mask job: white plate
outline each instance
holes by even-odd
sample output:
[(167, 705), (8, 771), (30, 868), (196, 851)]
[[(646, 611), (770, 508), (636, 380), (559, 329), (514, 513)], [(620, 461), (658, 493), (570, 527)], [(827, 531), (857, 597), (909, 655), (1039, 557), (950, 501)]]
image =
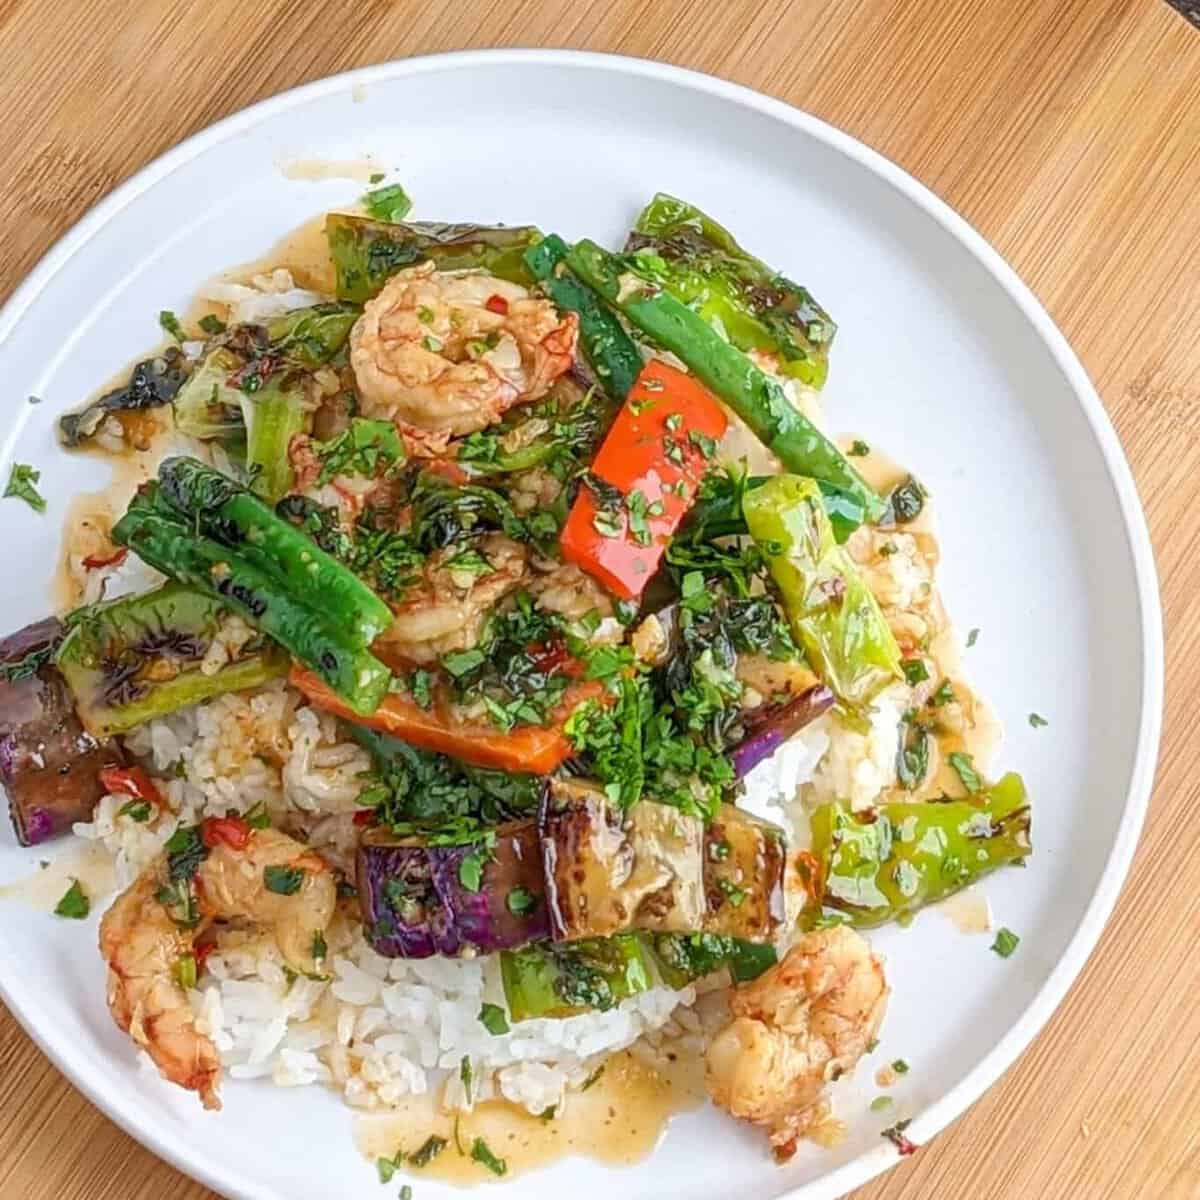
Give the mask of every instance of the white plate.
[[(302, 87), (225, 120), (157, 160), (99, 205), (51, 251), (0, 314), (0, 365), (10, 417), (0, 458), (3, 479), (13, 459), (39, 465), (51, 509), (44, 517), (11, 500), (1, 508), (8, 579), (0, 597), (0, 629), (11, 630), (46, 612), (57, 537), (69, 495), (104, 483), (104, 468), (56, 449), (53, 419), (158, 338), (157, 311), (184, 308), (199, 282), (220, 268), (260, 256), (279, 235), (322, 209), (354, 200), (362, 186), (346, 179), (304, 183), (284, 178), (278, 159), (376, 157), (406, 183), (423, 218), (517, 222), (613, 242), (656, 188), (691, 198), (729, 225), (748, 246), (808, 286), (840, 323), (826, 399), (833, 427), (856, 431), (915, 469), (940, 498), (946, 599), (959, 625), (983, 631), (967, 662), (1009, 727), (1002, 762), (1024, 772), (1033, 798), (1035, 853), (1028, 870), (1001, 872), (986, 888), (1000, 920), (1023, 937), (1011, 960), (989, 953), (990, 938), (962, 935), (937, 911), (872, 939), (887, 956), (894, 992), (880, 1050), (834, 1092), (850, 1136), (832, 1153), (806, 1146), (786, 1168), (774, 1167), (758, 1134), (708, 1110), (677, 1119), (654, 1159), (619, 1176), (587, 1160), (569, 1160), (488, 1194), (653, 1197), (708, 1198), (792, 1196), (833, 1198), (896, 1161), (879, 1129), (905, 1115), (916, 1143), (930, 1139), (1000, 1075), (1048, 1018), (1094, 946), (1132, 857), (1152, 778), (1161, 717), (1161, 619), (1151, 552), (1135, 489), (1115, 436), (1085, 373), (1037, 301), (975, 232), (915, 181), (861, 144), (797, 110), (731, 84), (653, 63), (565, 52), (460, 53), (381, 65)], [(221, 1115), (203, 1115), (195, 1098), (135, 1069), (133, 1049), (108, 1018), (94, 931), (8, 903), (0, 904), (0, 988), (8, 1005), (56, 1064), (101, 1108), (156, 1153), (226, 1195), (281, 1200), (374, 1194), (373, 1172), (351, 1146), (351, 1114), (332, 1093), (226, 1082)], [(869, 1113), (875, 1067), (898, 1056), (911, 1063), (889, 1114)], [(39, 857), (3, 837), (0, 882), (24, 874)], [(421, 1200), (460, 1193), (422, 1181)], [(1029, 728), (1031, 709), (1049, 717), (1048, 729)]]

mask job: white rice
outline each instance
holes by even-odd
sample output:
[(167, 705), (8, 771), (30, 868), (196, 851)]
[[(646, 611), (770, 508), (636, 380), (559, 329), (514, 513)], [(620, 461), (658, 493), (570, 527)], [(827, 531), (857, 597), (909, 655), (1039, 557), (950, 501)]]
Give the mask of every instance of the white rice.
[(272, 319), (292, 310), (317, 304), (326, 298), (317, 293), (296, 287), (289, 271), (279, 268), (269, 273), (254, 276), (251, 281), (252, 286), (221, 279), (212, 280), (202, 287), (199, 294), (201, 300), (211, 301), (226, 306), (231, 323), (259, 323)]

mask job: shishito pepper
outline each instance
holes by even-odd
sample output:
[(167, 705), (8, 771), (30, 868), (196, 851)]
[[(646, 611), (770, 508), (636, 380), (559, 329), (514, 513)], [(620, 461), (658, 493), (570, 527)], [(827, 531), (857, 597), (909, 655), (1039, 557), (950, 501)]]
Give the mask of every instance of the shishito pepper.
[(808, 883), (811, 899), (800, 921), (806, 929), (840, 922), (867, 929), (894, 920), (907, 921), (919, 908), (944, 898), (1002, 865), (1021, 862), (1031, 851), (1029, 802), (1021, 776), (1010, 772), (986, 790), (968, 800), (882, 804), (869, 817), (857, 815), (840, 803), (823, 805), (812, 814), (813, 841)]
[(769, 942), (754, 942), (711, 933), (671, 934), (653, 934), (651, 943), (661, 977), (668, 986), (678, 989), (723, 967), (727, 967), (736, 982), (750, 982), (777, 962), (775, 946)]
[(778, 355), (781, 371), (819, 389), (827, 376), (829, 348), (837, 327), (808, 291), (743, 250), (728, 230), (690, 203), (659, 192), (639, 215), (625, 249), (655, 256), (666, 289), (723, 332), (742, 351), (756, 350)]
[(607, 1011), (621, 1000), (649, 989), (653, 982), (645, 945), (640, 935), (627, 933), (607, 938), (586, 939), (562, 944), (536, 943), (501, 954), (501, 972), (507, 1005), (514, 1021), (545, 1017), (569, 1017), (587, 1010)]
[(887, 507), (834, 444), (791, 403), (780, 381), (761, 370), (752, 360), (648, 273), (650, 265), (634, 254), (613, 255), (595, 243), (585, 239), (571, 248), (566, 261), (574, 272), (660, 346), (678, 356), (705, 386), (726, 403), (779, 459), (787, 470), (814, 478), (862, 505), (871, 521), (880, 519)]
[(601, 581), (609, 589), (625, 599), (637, 599), (654, 574), (668, 543), (695, 499), (697, 489), (728, 423), (720, 404), (695, 379), (657, 359), (644, 367), (594, 460), (561, 534), (562, 555)]
[(867, 703), (887, 685), (901, 677), (900, 650), (874, 596), (843, 549), (838, 546), (815, 480), (782, 474), (745, 493), (742, 504), (749, 531), (763, 553), (772, 578), (778, 588), (795, 637), (801, 643), (820, 678), (843, 703), (857, 708)]

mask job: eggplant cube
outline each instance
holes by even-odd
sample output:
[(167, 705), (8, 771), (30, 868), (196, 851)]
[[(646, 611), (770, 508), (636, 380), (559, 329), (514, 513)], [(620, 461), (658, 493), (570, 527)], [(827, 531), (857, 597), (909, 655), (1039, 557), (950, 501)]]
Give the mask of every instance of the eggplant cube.
[(785, 843), (782, 829), (729, 804), (723, 804), (705, 834), (704, 859), (704, 877), (707, 911), (702, 927), (707, 932), (752, 941), (772, 939), (784, 921), (783, 879), (785, 863)]

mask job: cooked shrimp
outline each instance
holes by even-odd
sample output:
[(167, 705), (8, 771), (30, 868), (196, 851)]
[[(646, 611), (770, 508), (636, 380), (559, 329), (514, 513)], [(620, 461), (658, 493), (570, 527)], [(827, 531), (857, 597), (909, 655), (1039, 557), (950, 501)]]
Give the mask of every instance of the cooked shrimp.
[(852, 1069), (875, 1037), (884, 1016), (888, 992), (882, 965), (862, 936), (847, 927), (835, 927), (804, 935), (780, 962), (750, 984), (736, 989), (731, 1000), (732, 1022), (717, 1034), (707, 1052), (707, 1084), (714, 1102), (741, 1118), (765, 1127), (778, 1158), (791, 1157), (798, 1139), (820, 1114), (819, 1103), (824, 1085)]
[(406, 593), (406, 600), (396, 609), (393, 623), (375, 645), (385, 658), (396, 657), (412, 664), (430, 664), (448, 653), (472, 648), (478, 641), (488, 614), (500, 600), (518, 587), (526, 575), (527, 552), (524, 546), (500, 533), (488, 533), (473, 546), (491, 568), (483, 573), (476, 566), (456, 566), (456, 562), (464, 553), (464, 545), (451, 545), (431, 555), (424, 566), (422, 583)]
[[(198, 1093), (206, 1109), (220, 1108), (217, 1087), (221, 1063), (214, 1043), (196, 1027), (185, 989), (179, 981), (179, 963), (192, 953), (195, 939), (214, 920), (245, 920), (271, 928), (285, 962), (300, 973), (320, 971), (324, 954), (322, 936), (334, 913), (337, 898), (335, 881), (323, 861), (300, 843), (273, 829), (252, 831), (244, 847), (236, 850), (221, 842), (207, 852), (190, 884), (198, 918), (192, 925), (177, 924), (163, 899), (165, 892), (176, 898), (187, 881), (170, 880), (167, 855), (160, 856), (112, 905), (100, 923), (100, 951), (108, 967), (107, 1000), (116, 1024), (145, 1049), (166, 1079)], [(286, 873), (272, 891), (265, 871), (281, 867)]]
[(531, 297), (525, 288), (480, 271), (438, 272), (431, 261), (398, 272), (366, 307), (352, 331), (350, 357), (365, 414), (427, 433), (465, 435), (487, 427), (514, 405), (541, 398), (573, 362), (578, 332), (578, 318), (572, 312), (561, 316), (549, 301)]

